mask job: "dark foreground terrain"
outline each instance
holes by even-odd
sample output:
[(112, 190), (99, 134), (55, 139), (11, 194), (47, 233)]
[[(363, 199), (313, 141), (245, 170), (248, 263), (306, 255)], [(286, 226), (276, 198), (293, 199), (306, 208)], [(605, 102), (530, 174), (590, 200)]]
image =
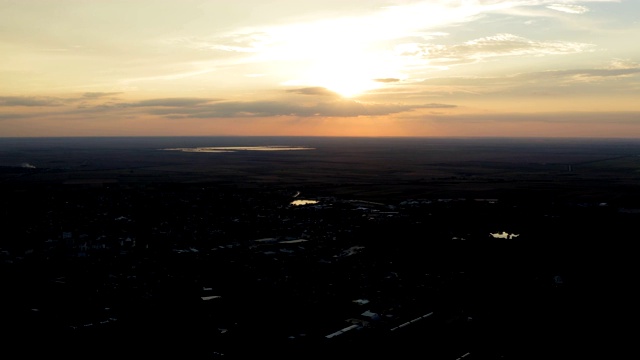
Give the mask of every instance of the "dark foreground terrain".
[[(1, 220), (0, 263), (2, 350), (10, 358), (57, 356), (79, 358), (172, 356), (182, 358), (321, 358), (376, 357), (436, 359), (575, 359), (596, 356), (611, 357), (631, 340), (623, 326), (631, 314), (635, 261), (632, 251), (640, 218), (640, 142), (615, 140), (487, 139), (198, 138), (106, 138), (98, 139), (0, 139)], [(168, 148), (296, 146), (298, 150), (235, 149), (229, 152), (183, 152)]]

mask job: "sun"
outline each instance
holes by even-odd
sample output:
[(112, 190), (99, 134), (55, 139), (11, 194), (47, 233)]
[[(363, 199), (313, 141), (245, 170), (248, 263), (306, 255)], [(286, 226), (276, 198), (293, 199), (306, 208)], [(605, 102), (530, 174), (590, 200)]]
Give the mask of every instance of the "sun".
[(381, 85), (373, 79), (371, 74), (364, 69), (348, 62), (338, 62), (334, 64), (326, 63), (320, 64), (309, 70), (309, 78), (307, 82), (316, 86), (323, 87), (344, 97), (354, 97), (360, 95), (364, 92), (378, 88)]
[(395, 39), (397, 25), (403, 23), (396, 19), (387, 19), (383, 22), (395, 26), (383, 27), (375, 19), (343, 18), (312, 23), (292, 25), (270, 32), (272, 39), (260, 53), (260, 59), (280, 64), (276, 70), (290, 80), (283, 81), (287, 85), (300, 85), (325, 88), (345, 97), (354, 97), (383, 86), (385, 84), (375, 79), (398, 77), (403, 69), (406, 56), (398, 56)]
[(385, 70), (385, 64), (381, 64), (374, 60), (376, 56), (370, 56), (364, 52), (357, 54), (353, 53), (328, 56), (317, 58), (298, 72), (296, 79), (282, 83), (285, 85), (290, 85), (316, 87), (322, 87), (346, 98), (356, 97), (369, 91), (377, 89), (385, 84), (375, 79), (392, 77), (380, 70)]
[(382, 87), (384, 83), (376, 79), (404, 77), (397, 71), (399, 67), (395, 61), (385, 54), (355, 47), (351, 49), (343, 49), (339, 51), (328, 52), (323, 56), (315, 58), (303, 72), (301, 82), (309, 86), (316, 86), (323, 87), (344, 97), (355, 97)]

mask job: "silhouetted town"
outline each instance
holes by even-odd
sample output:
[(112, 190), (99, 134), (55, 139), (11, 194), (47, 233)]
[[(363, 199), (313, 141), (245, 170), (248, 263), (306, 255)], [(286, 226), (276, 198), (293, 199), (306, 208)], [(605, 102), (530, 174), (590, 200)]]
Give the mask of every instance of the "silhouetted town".
[(565, 243), (563, 231), (575, 231), (571, 224), (587, 220), (639, 215), (600, 203), (527, 208), (526, 204), (503, 203), (500, 199), (408, 199), (392, 204), (327, 197), (308, 197), (294, 190), (244, 189), (220, 189), (215, 186), (168, 184), (158, 185), (53, 186), (17, 189), (4, 202), (5, 228), (1, 254), (5, 304), (12, 333), (24, 341), (16, 350), (25, 354), (56, 352), (72, 356), (165, 354), (241, 358), (266, 354), (295, 357), (310, 353), (330, 355), (422, 354), (440, 359), (473, 358), (550, 358), (546, 352), (580, 319), (572, 307), (574, 282), (585, 281), (581, 261), (570, 254), (585, 252), (585, 244)]

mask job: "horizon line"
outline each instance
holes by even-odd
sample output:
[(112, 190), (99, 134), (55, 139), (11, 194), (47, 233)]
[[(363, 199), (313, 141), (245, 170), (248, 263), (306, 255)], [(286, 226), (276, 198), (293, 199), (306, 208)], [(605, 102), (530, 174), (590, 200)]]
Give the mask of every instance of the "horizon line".
[(367, 135), (369, 136), (345, 135), (66, 135), (60, 136), (0, 136), (0, 139), (56, 139), (89, 138), (213, 138), (217, 137), (232, 138), (273, 138), (277, 137), (282, 138), (337, 138), (400, 139), (565, 139), (588, 140), (640, 140), (640, 137), (620, 137), (573, 136), (506, 136), (502, 135), (488, 136), (425, 136), (401, 136), (397, 135), (389, 136), (377, 136)]

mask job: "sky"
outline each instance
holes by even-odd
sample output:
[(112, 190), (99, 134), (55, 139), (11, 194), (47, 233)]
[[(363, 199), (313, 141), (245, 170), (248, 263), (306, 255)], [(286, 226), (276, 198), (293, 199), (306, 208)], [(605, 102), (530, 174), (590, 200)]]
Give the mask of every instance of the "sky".
[(91, 136), (271, 136), (579, 137), (640, 138), (640, 0), (442, 0), (420, 1), (386, 0), (232, 0), (0, 0), (0, 137)]

